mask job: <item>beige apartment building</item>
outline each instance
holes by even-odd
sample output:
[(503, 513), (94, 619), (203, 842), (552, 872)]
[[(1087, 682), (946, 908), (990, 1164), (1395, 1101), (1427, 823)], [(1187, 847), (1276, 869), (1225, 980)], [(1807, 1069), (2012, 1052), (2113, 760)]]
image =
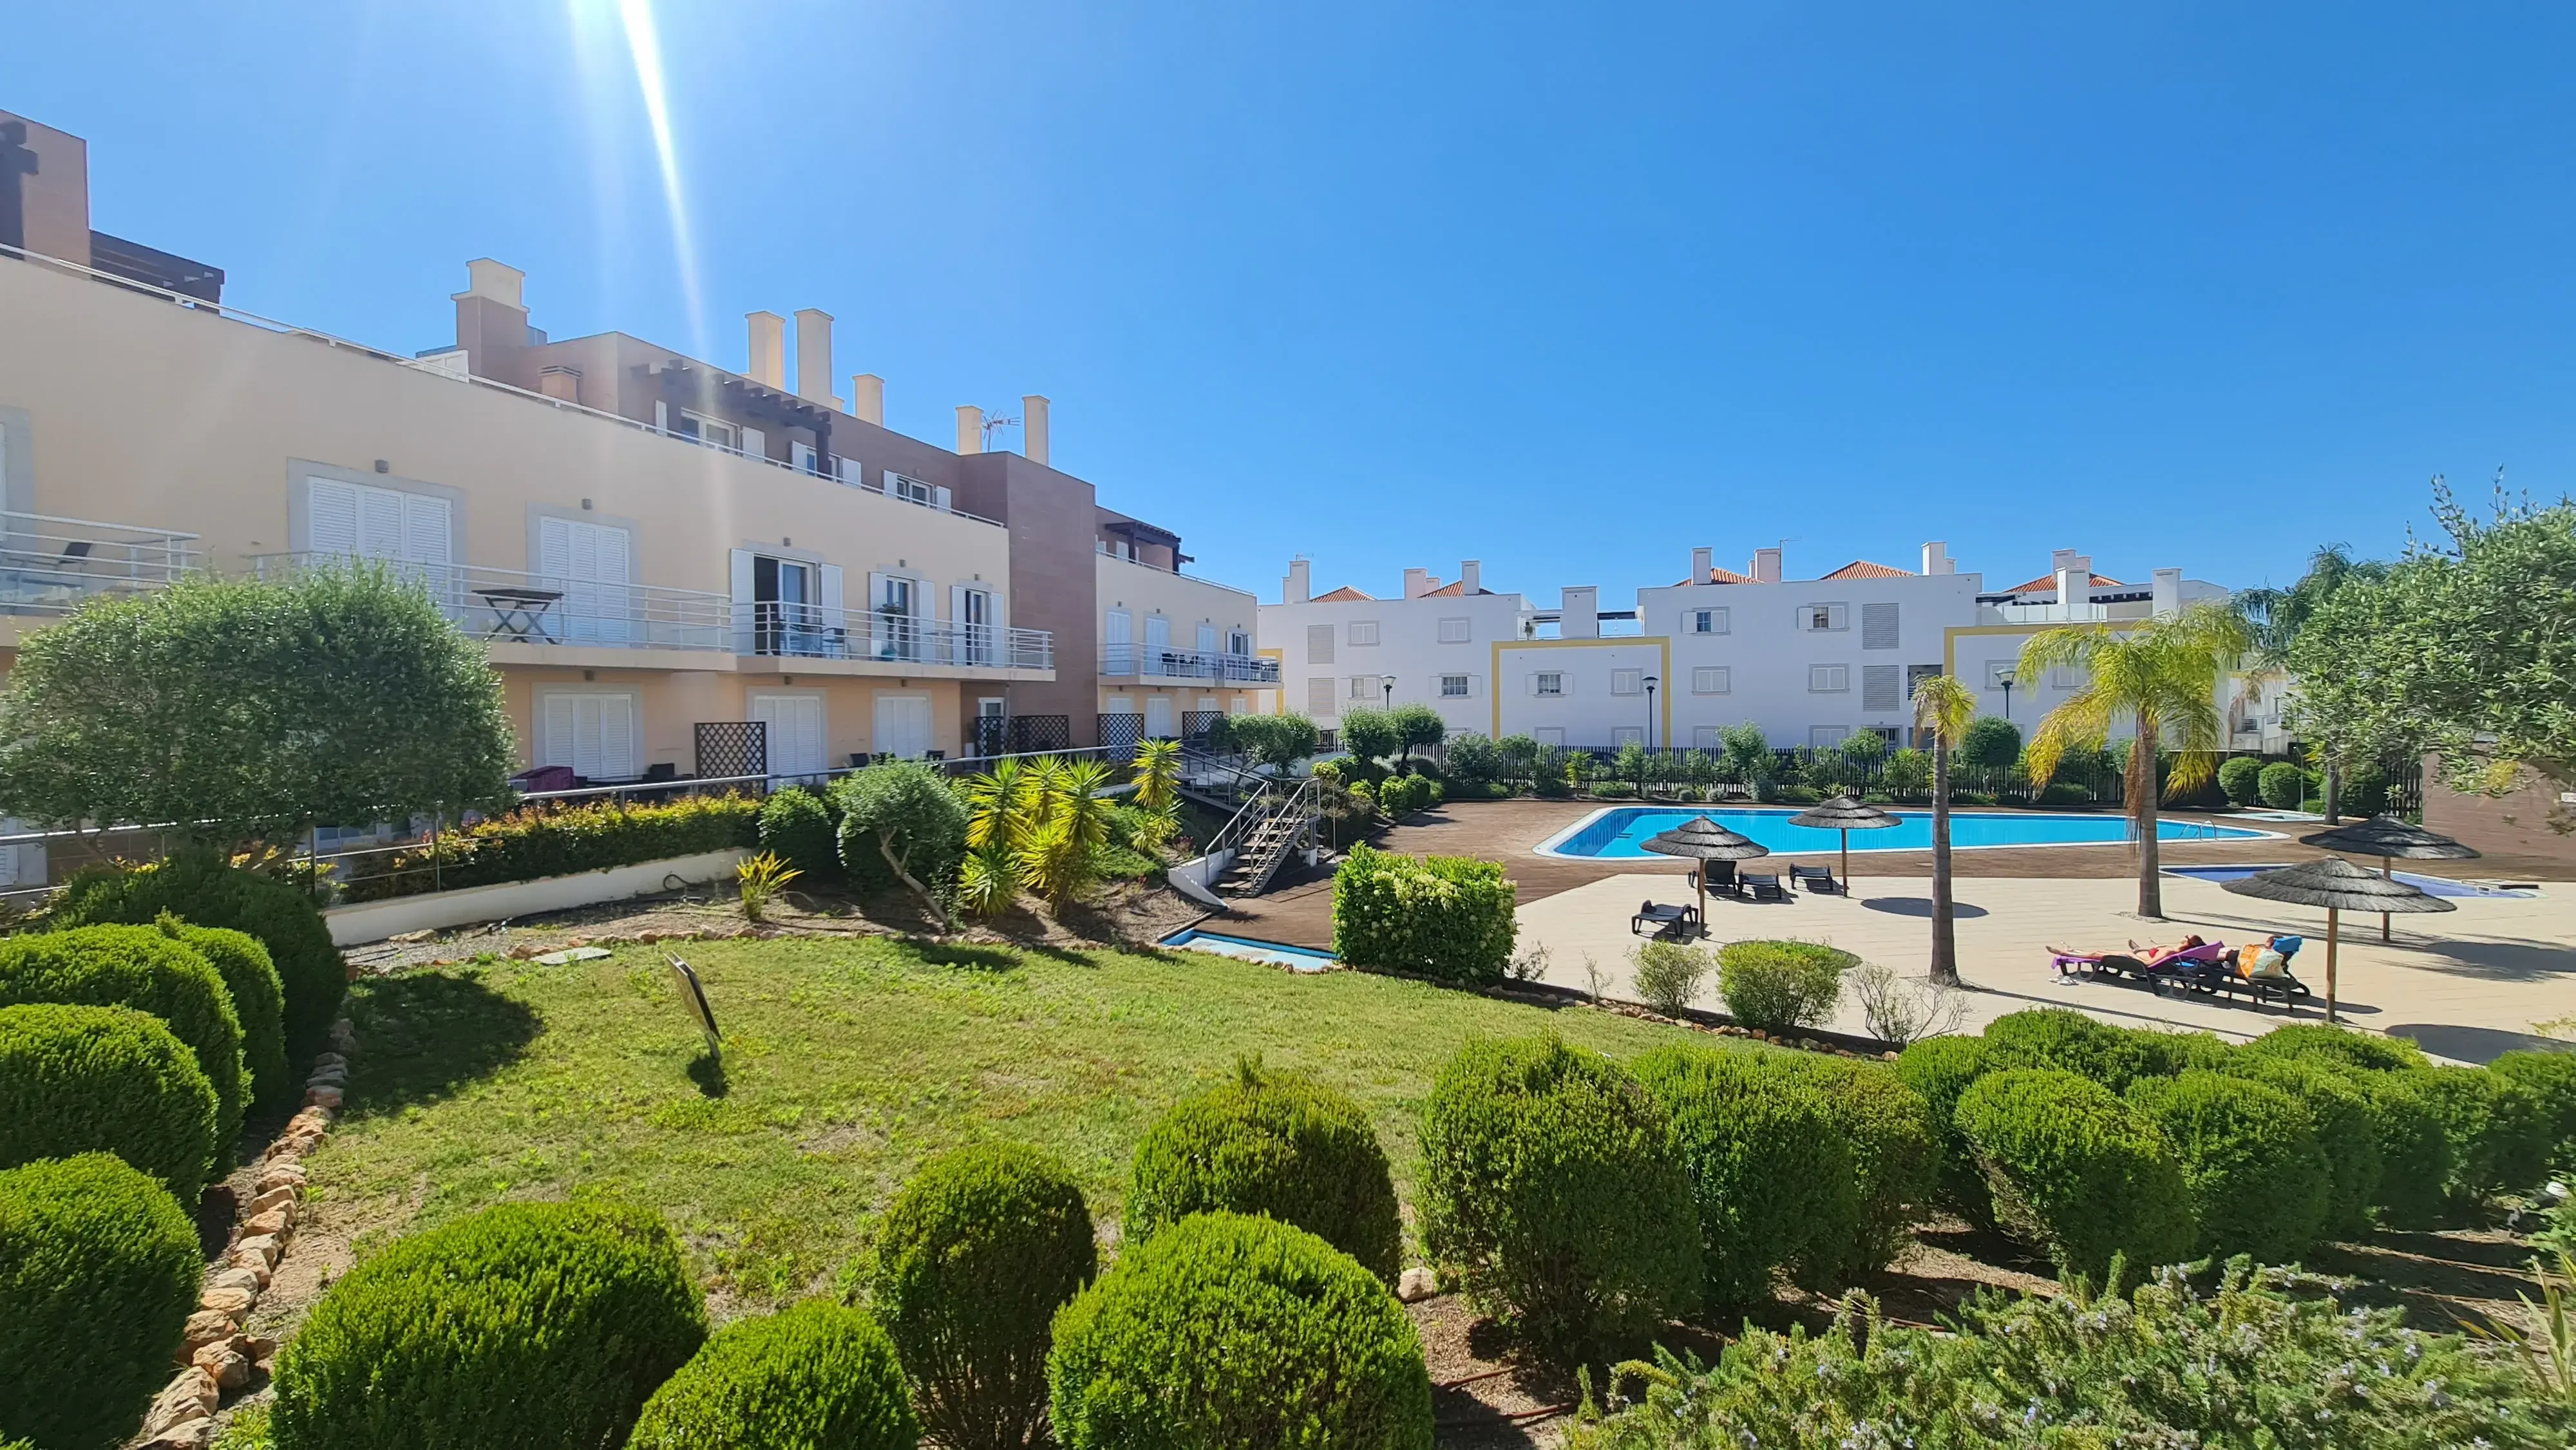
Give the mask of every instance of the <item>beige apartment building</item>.
[(222, 307), (223, 272), (91, 230), (81, 140), (0, 112), (0, 661), (32, 630), (97, 592), (153, 588), (191, 570), (278, 577), (325, 560), (376, 559), (422, 582), (466, 631), (488, 639), (529, 766), (566, 766), (583, 779), (824, 771), (875, 755), (956, 756), (1101, 744), (1184, 732), (1205, 712), (1263, 708), (1277, 665), (1253, 655), (1254, 597), (1186, 574), (1179, 535), (1099, 505), (1093, 484), (1048, 464), (1048, 399), (1024, 398), (1022, 452), (986, 451), (983, 413), (961, 407), (954, 450), (884, 428), (882, 379), (862, 373), (836, 396), (829, 315), (796, 313), (792, 385), (785, 318), (751, 314), (744, 370), (732, 371), (620, 332), (554, 341), (531, 324), (525, 278), (499, 261), (471, 262), (452, 343), (411, 354), (365, 346)]

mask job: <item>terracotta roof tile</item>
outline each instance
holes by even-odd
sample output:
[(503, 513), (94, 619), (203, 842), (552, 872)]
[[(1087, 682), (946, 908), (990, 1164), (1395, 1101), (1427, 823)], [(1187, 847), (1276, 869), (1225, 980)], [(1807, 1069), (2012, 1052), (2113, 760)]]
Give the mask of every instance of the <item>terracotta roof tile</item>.
[(1856, 560), (1821, 577), (1826, 580), (1845, 579), (1875, 579), (1912, 577), (1908, 571), (1863, 560)]
[[(1430, 591), (1425, 597), (1467, 597), (1467, 591), (1463, 588), (1464, 580), (1459, 580)], [(1473, 592), (1477, 595), (1487, 595), (1493, 592), (1479, 588)]]
[(1317, 597), (1312, 602), (1348, 602), (1373, 600), (1373, 597), (1348, 586), (1344, 586)]
[[(2048, 574), (2009, 589), (2005, 592), (2017, 594), (2040, 591), (2054, 591), (2056, 587), (2056, 575)], [(2093, 572), (2089, 577), (2090, 587), (2117, 587), (2122, 582)]]
[(1759, 582), (1749, 576), (1719, 567), (1713, 567), (1705, 579), (1694, 580), (1687, 578), (1679, 583), (1684, 586), (1696, 583), (1721, 584), (1749, 584)]

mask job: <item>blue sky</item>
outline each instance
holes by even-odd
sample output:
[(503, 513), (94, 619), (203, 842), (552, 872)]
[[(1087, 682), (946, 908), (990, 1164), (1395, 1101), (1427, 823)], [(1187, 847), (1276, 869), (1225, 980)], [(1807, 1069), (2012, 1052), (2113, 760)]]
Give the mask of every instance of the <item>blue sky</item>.
[(2320, 541), (2385, 554), (2424, 522), (2429, 475), (2559, 494), (2576, 478), (2575, 12), (2562, 5), (1896, 4), (1514, 5), (913, 4), (668, 0), (652, 5), (685, 228), (675, 229), (616, 0), (152, 4), (24, 6), (0, 51), (0, 104), (90, 138), (95, 226), (225, 266), (234, 303), (389, 347), (445, 343), (466, 259), (489, 254), (526, 269), (534, 321), (557, 336), (617, 328), (741, 365), (745, 311), (819, 306), (838, 317), (838, 371), (884, 374), (890, 424), (946, 442), (956, 405), (1052, 396), (1056, 462), (1099, 483), (1103, 502), (1180, 529), (1204, 572), (1275, 595), (1289, 553), (1313, 555), (1318, 582), (1392, 592), (1402, 567), (1482, 558), (1487, 582), (1553, 602), (1559, 585), (1671, 583), (1700, 543), (1731, 564), (1785, 538), (1793, 577), (1865, 557), (1907, 567), (1930, 537), (1997, 587), (2043, 571), (2050, 547), (2082, 547), (2122, 579), (2171, 563), (2224, 583), (2286, 582)]

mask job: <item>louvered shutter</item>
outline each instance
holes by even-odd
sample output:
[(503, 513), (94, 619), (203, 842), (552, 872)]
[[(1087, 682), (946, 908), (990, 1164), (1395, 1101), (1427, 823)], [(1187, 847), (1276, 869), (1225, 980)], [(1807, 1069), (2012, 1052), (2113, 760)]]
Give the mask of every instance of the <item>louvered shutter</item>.
[(576, 698), (565, 694), (552, 694), (544, 697), (536, 764), (544, 766), (571, 766), (578, 770), (574, 757)]
[(1864, 649), (1894, 649), (1899, 647), (1899, 628), (1898, 605), (1894, 603), (1871, 603), (1862, 605), (1862, 645)]
[(308, 545), (312, 552), (349, 556), (357, 554), (359, 538), (358, 490), (353, 485), (317, 477), (308, 478)]
[(1900, 667), (1896, 665), (1864, 665), (1862, 669), (1863, 684), (1862, 695), (1862, 708), (1866, 711), (1893, 711), (1899, 708), (1900, 694)]
[(1328, 664), (1334, 662), (1334, 630), (1330, 623), (1308, 625), (1306, 659), (1309, 664)]

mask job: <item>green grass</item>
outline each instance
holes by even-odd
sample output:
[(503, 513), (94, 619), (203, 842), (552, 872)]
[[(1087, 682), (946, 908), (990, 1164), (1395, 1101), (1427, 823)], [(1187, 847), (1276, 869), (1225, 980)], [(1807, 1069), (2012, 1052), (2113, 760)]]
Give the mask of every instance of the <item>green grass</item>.
[(1115, 1218), (1134, 1142), (1169, 1103), (1253, 1054), (1351, 1093), (1371, 1115), (1410, 1204), (1419, 1106), (1440, 1063), (1470, 1037), (1552, 1031), (1623, 1059), (1684, 1032), (1582, 1008), (1554, 1011), (1358, 972), (1305, 977), (1213, 955), (946, 948), (888, 939), (706, 942), (687, 947), (727, 1037), (721, 1073), (711, 1067), (656, 947), (622, 947), (612, 958), (556, 968), (509, 961), (367, 979), (353, 989), (360, 1042), (346, 1118), (311, 1163), (316, 1191), (352, 1211), (361, 1249), (501, 1200), (606, 1195), (658, 1208), (674, 1223), (709, 1289), (756, 1306), (828, 1286), (865, 1243), (874, 1217), (910, 1170), (933, 1152), (993, 1136), (1033, 1143), (1061, 1155), (1081, 1178), (1096, 1216)]

